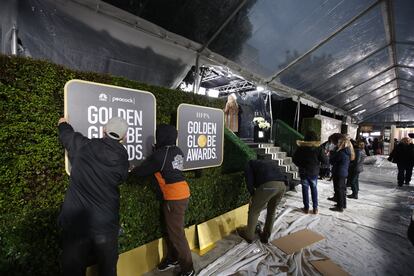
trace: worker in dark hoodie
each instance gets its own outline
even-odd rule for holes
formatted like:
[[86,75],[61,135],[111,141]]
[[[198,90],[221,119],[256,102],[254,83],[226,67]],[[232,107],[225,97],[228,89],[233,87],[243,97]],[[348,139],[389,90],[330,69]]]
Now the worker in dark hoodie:
[[119,211],[120,203],[119,186],[128,176],[129,165],[127,152],[124,146],[120,143],[126,134],[129,125],[123,118],[113,117],[104,128],[104,138],[90,139],[75,131],[65,118],[61,118],[58,124],[59,138],[67,152],[71,167],[69,186],[65,195],[58,221],[63,230],[63,242],[62,265],[63,275],[78,276],[85,275],[88,264],[89,253],[93,252],[97,262],[100,276],[117,276],[116,268],[118,257]]
[[313,131],[309,131],[305,134],[304,141],[297,141],[298,148],[297,148],[292,159],[294,163],[299,169],[299,174],[301,179],[302,189],[303,203],[304,205],[303,212],[307,214],[309,211],[309,187],[311,191],[312,202],[313,208],[313,214],[318,214],[318,201],[317,182],[321,163],[322,164],[327,163],[327,157],[324,148],[321,147],[319,139],[317,138],[317,134]]
[[335,146],[334,150],[330,154],[329,158],[332,166],[332,174],[335,194],[334,197],[337,203],[335,207],[329,209],[338,212],[343,212],[346,207],[346,180],[348,173],[350,161],[352,161],[355,159],[355,155],[354,150],[352,144],[348,138],[344,134],[340,134],[332,137],[332,142]]
[[158,187],[163,199],[162,204],[162,211],[165,230],[165,238],[167,249],[166,257],[162,260],[158,266],[158,270],[163,271],[173,268],[179,264],[181,268],[181,275],[189,276],[195,274],[190,249],[184,231],[184,222],[185,212],[188,206],[190,194],[189,187],[182,172],[183,168],[184,155],[181,149],[176,146],[177,132],[175,126],[162,124],[157,127],[156,134],[156,144],[153,152],[140,166],[133,168],[132,173],[138,176],[154,175]]

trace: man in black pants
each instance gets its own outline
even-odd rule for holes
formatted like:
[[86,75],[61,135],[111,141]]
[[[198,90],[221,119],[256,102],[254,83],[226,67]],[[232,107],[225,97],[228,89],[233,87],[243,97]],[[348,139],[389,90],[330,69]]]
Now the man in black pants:
[[71,169],[70,181],[61,210],[59,217],[59,223],[63,230],[63,252],[62,256],[63,276],[84,276],[88,265],[88,257],[92,254],[96,259],[100,276],[116,276],[116,268],[118,256],[119,210],[120,203],[118,185],[128,177],[129,164],[127,151],[120,142],[126,134],[128,126],[124,119],[115,117],[108,122],[104,129],[104,138],[98,139],[90,139],[75,131],[65,118],[61,118],[58,125],[60,141],[67,151],[72,168]]

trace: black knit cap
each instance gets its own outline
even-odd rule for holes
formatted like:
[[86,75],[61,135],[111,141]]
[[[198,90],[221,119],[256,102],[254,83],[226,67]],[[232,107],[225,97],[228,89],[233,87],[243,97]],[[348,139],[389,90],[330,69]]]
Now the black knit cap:
[[157,126],[156,133],[156,148],[160,148],[164,146],[176,145],[177,135],[177,131],[175,127],[171,125],[163,124],[161,124]]

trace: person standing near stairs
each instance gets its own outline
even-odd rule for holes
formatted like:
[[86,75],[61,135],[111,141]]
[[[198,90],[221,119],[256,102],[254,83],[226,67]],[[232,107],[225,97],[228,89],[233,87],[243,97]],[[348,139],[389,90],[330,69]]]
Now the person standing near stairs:
[[320,141],[318,141],[317,134],[313,131],[308,131],[305,136],[303,141],[297,141],[298,148],[297,148],[292,159],[295,165],[299,167],[299,175],[301,180],[302,188],[303,203],[304,205],[303,212],[307,214],[309,211],[309,187],[311,191],[312,202],[313,208],[313,214],[318,214],[318,202],[317,183],[320,167],[321,164],[325,164],[327,161],[327,157],[324,150],[320,145]]

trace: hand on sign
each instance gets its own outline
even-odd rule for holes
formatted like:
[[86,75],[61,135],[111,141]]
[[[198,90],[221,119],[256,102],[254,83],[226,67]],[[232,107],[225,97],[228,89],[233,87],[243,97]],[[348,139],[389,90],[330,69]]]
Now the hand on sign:
[[58,122],[58,126],[59,125],[62,123],[67,122],[67,119],[65,117],[61,117]]

